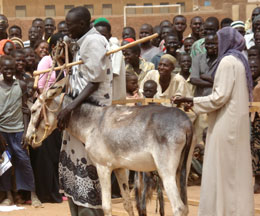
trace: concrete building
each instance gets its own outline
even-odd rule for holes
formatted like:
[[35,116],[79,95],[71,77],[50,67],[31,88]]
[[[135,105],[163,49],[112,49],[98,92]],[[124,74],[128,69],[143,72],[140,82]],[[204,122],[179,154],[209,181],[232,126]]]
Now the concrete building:
[[[79,0],[75,1],[67,0],[13,0],[1,0],[2,7],[1,8],[1,12],[5,14],[8,17],[44,17],[48,16],[57,17],[65,16],[68,11],[72,8],[76,6],[83,5],[87,7],[94,16],[104,16],[123,15],[123,6],[132,6],[136,5],[142,6],[159,5],[180,4],[183,12],[186,11],[192,11],[193,5],[191,0],[112,0],[114,1],[108,0]],[[154,9],[148,8],[146,9],[140,9],[132,10],[134,9],[129,9],[128,13],[132,14],[153,13],[165,13],[170,12],[168,8],[160,9]]]
[[[120,38],[122,29],[124,25],[123,18],[123,11],[124,6],[141,6],[178,4],[181,5],[181,12],[187,19],[188,24],[193,16],[201,16],[205,19],[210,16],[216,16],[221,20],[222,18],[229,17],[235,20],[244,20],[250,18],[253,8],[260,4],[260,0],[73,0],[75,1],[67,0],[0,0],[0,12],[6,15],[9,20],[9,26],[14,25],[12,24],[20,25],[23,31],[23,38],[27,39],[28,28],[30,27],[32,20],[36,17],[44,18],[47,17],[54,17],[57,22],[64,19],[67,12],[73,7],[82,5],[87,7],[90,11],[93,19],[102,16],[108,18],[112,26],[112,34]],[[177,8],[142,8],[134,9],[132,8],[127,10],[127,20],[126,25],[134,27],[137,32],[143,23],[149,23],[154,26],[159,24],[162,20],[167,19],[172,21],[173,17],[178,14]],[[186,36],[191,29],[187,28],[185,34]]]

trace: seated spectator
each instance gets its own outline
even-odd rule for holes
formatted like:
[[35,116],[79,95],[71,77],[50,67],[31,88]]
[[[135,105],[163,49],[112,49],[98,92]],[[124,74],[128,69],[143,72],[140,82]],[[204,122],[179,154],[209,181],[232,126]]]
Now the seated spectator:
[[134,71],[129,69],[129,70],[126,71],[126,97],[127,99],[134,98],[139,98],[138,89],[138,78]]
[[143,96],[146,98],[154,98],[155,94],[156,96],[157,90],[157,83],[153,80],[148,80],[144,82],[143,89]]
[[[164,99],[162,98],[169,99],[174,96],[191,95],[187,86],[185,80],[181,75],[172,73],[175,67],[176,62],[177,62],[175,58],[171,55],[170,54],[166,54],[161,57],[160,62],[158,68],[158,70],[153,70],[149,71],[141,83],[140,87],[140,91],[143,95],[143,89],[144,83],[148,80],[152,80],[156,82],[157,84],[157,92],[155,96],[155,98]],[[169,106],[172,104],[164,103],[162,104],[164,105]]]

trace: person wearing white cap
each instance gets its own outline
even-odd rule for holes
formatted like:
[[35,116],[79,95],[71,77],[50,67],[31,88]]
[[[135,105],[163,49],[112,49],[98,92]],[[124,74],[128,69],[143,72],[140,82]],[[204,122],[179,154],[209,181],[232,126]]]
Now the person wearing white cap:
[[239,33],[243,36],[245,36],[245,23],[243,21],[237,20],[239,21],[235,21],[231,23],[231,27],[239,31]]

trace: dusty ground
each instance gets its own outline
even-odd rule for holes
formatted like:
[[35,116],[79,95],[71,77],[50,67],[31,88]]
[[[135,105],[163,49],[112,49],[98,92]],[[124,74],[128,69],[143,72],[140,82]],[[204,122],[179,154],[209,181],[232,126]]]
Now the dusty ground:
[[[44,204],[44,208],[35,209],[28,205],[22,205],[27,209],[7,213],[1,212],[0,213],[1,216],[70,216],[69,208],[68,205],[67,201],[65,201],[61,204],[52,204],[46,203]],[[189,212],[190,210],[189,216],[197,216],[198,208],[197,204],[199,199],[199,193],[200,187],[195,186],[193,187],[189,187],[188,190],[189,204],[190,202],[189,208]],[[119,200],[121,199],[117,199],[113,201],[113,215],[116,216],[127,216],[127,214],[123,208],[123,207],[122,203],[116,203],[121,201]],[[155,211],[156,205],[155,200],[152,200],[148,207],[148,214],[149,216],[153,216],[160,215],[157,213],[156,215]],[[255,195],[255,201],[256,215],[260,216],[260,195]],[[172,215],[171,210],[171,208],[169,203],[166,199],[165,205],[165,209],[166,209],[165,215],[168,216]],[[135,212],[135,215],[137,215],[137,212]]]

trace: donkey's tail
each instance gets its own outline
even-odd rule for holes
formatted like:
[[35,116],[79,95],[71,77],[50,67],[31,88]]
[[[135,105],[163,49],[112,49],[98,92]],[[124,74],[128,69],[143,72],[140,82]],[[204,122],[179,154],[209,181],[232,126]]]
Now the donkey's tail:
[[187,131],[186,136],[186,142],[184,147],[182,151],[181,158],[179,166],[180,176],[180,195],[184,205],[186,205],[188,204],[187,197],[187,174],[188,176],[187,169],[187,163],[191,146],[192,145],[193,131],[191,126],[190,130]]

